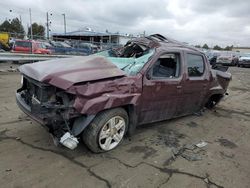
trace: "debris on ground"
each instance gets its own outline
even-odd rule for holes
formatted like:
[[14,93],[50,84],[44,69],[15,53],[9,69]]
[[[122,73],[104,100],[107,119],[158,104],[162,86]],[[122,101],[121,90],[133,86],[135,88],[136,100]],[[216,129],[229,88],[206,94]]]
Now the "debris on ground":
[[204,141],[200,141],[200,142],[193,144],[187,144],[182,147],[176,148],[172,148],[172,152],[174,156],[173,157],[174,159],[179,156],[181,156],[187,160],[190,161],[195,161],[202,160],[202,156],[200,155],[204,155],[205,150],[203,149],[202,148],[206,146],[208,143]]
[[176,148],[172,148],[172,153],[176,156],[180,153],[180,149]]
[[198,154],[196,154],[190,151],[185,150],[181,155],[181,156],[189,161],[195,161],[202,160],[202,157]]
[[208,143],[204,141],[202,141],[198,143],[195,145],[199,148],[202,148],[206,146]]
[[209,183],[209,179],[207,177],[206,179],[205,177],[204,182],[208,184]]
[[221,138],[216,141],[219,142],[221,146],[222,146],[232,149],[237,147],[237,145],[236,144],[229,140],[224,138]]
[[184,146],[184,149],[193,150],[195,149],[195,145],[191,144],[188,144]]

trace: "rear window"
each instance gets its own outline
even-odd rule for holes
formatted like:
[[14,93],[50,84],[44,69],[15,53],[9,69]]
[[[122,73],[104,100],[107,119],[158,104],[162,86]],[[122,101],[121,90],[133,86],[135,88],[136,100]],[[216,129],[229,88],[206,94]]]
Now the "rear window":
[[187,54],[187,61],[188,75],[191,77],[198,77],[203,75],[205,69],[204,64],[203,57],[200,55],[191,54]]
[[31,42],[21,41],[16,41],[15,44],[15,46],[29,48],[31,48]]

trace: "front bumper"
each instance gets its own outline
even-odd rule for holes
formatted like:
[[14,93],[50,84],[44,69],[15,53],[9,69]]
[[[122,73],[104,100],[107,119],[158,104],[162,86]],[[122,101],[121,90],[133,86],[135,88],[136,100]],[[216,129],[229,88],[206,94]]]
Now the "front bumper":
[[38,82],[24,75],[21,88],[17,90],[16,95],[16,100],[17,104],[22,111],[34,120],[45,127],[48,131],[58,138],[62,137],[67,131],[74,136],[77,136],[88,126],[95,116],[96,115],[84,115],[77,111],[74,107],[75,96],[72,95],[46,84]]
[[[71,132],[74,136],[78,136],[90,123],[93,119],[94,119],[95,115],[84,115],[74,112],[70,115],[60,114],[58,114],[56,109],[51,109],[53,110],[45,109],[49,111],[45,113],[41,112],[45,110],[44,109],[37,112],[37,110],[33,111],[31,106],[27,105],[20,93],[16,92],[16,100],[17,104],[22,111],[34,120],[43,126],[44,128],[55,136],[58,137],[62,136],[65,132],[64,130]],[[66,126],[66,124],[70,124],[70,126]]]
[[64,115],[68,113],[60,113],[60,106],[51,106],[48,108],[43,105],[44,104],[39,105],[31,103],[30,105],[27,104],[22,96],[22,93],[17,92],[16,95],[16,100],[17,104],[22,111],[34,120],[45,127],[48,131],[52,133],[57,129],[65,124],[65,121],[67,121],[72,118],[68,115]]
[[46,118],[41,115],[35,114],[32,113],[31,108],[29,105],[27,105],[19,93],[16,93],[16,100],[17,104],[22,111],[34,120],[38,122],[38,123],[42,125],[49,130],[50,127],[49,126],[48,121],[47,123]]
[[[52,124],[50,127],[49,125],[46,120],[46,119],[41,116],[43,115],[36,115],[32,113],[31,107],[26,104],[19,93],[16,93],[16,100],[19,107],[22,111],[36,121],[42,125],[43,125],[50,133],[53,127]],[[59,135],[61,136],[55,135],[54,135],[52,131],[53,139],[57,142],[59,142],[66,147],[70,149],[75,149],[77,146],[79,142],[78,142],[77,138],[73,136],[73,135],[68,132],[64,133],[64,132]]]

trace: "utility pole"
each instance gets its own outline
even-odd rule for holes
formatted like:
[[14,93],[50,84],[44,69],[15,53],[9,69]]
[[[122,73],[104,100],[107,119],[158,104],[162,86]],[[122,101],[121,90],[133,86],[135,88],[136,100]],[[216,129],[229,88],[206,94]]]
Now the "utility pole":
[[19,17],[21,25],[22,25],[22,18],[20,13]]
[[47,11],[46,16],[46,20],[47,34],[47,39],[49,39],[49,16]]
[[66,34],[66,17],[65,13],[62,14],[64,18],[64,34]]
[[51,31],[50,28],[51,22],[49,18],[49,15],[52,16],[52,13],[49,14],[47,11],[46,16],[46,20],[47,34],[47,39],[49,39],[49,32]]
[[31,12],[31,8],[29,8],[30,22],[30,29],[31,39],[33,39],[33,35],[32,24]]

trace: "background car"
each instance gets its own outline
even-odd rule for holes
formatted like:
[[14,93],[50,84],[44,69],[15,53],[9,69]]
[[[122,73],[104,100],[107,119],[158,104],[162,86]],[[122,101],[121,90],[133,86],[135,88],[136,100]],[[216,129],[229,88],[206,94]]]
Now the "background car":
[[250,54],[249,53],[247,54],[242,54],[240,58],[239,57],[239,61],[237,65],[239,66],[237,67],[250,67]]
[[46,50],[46,46],[44,46],[42,42],[35,41],[31,40],[16,40],[13,46],[12,51],[12,52],[21,53],[26,53],[43,54],[51,54],[51,50],[47,49]]
[[214,66],[215,65],[217,61],[217,57],[220,56],[220,52],[216,51],[210,51],[205,53],[209,61],[210,65]]
[[73,47],[67,43],[59,41],[50,41],[50,43],[52,46],[52,48],[55,54],[59,54],[74,55],[88,55],[90,54],[90,50],[85,48],[77,48]]
[[42,45],[47,49],[51,51],[51,54],[54,54],[55,53],[55,49],[54,48],[49,42],[45,41],[41,41]]
[[72,45],[73,47],[86,52],[88,54],[92,54],[98,52],[99,50],[98,46],[90,43],[79,42],[81,43],[76,43]]
[[221,53],[221,54],[218,58],[217,56],[216,64],[226,65],[230,65],[233,66],[237,65],[239,60],[239,56],[235,53],[229,52],[223,52],[225,53]]

